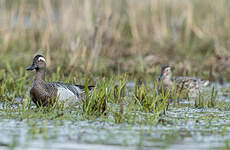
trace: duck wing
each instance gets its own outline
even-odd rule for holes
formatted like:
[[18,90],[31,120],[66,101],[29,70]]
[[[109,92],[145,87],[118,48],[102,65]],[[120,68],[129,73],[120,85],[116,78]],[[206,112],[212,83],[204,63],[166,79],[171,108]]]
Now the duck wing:
[[[85,86],[83,85],[79,85],[75,84],[74,86],[76,86],[80,88],[80,89],[84,91],[85,90]],[[96,86],[88,86],[89,91],[93,90],[95,87]]]
[[[64,88],[72,92],[74,95],[79,96],[81,94],[85,92],[85,86],[83,85],[76,85],[70,84],[59,82],[51,82],[51,84],[56,85],[54,86]],[[90,91],[94,89],[94,86],[88,86],[88,88]]]
[[197,89],[205,87],[209,85],[209,81],[207,80],[202,80],[198,77],[177,77],[176,76],[175,81],[177,84],[179,88],[188,89]]

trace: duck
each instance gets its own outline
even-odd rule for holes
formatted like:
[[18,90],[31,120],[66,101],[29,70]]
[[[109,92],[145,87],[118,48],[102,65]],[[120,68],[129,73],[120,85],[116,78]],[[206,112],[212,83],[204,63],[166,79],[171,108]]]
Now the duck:
[[[82,99],[85,92],[86,87],[84,85],[70,84],[59,82],[47,82],[45,81],[46,69],[46,61],[45,57],[39,54],[33,58],[33,60],[32,65],[28,68],[25,70],[30,71],[36,70],[35,71],[35,76],[30,91],[30,95],[32,99],[33,102],[39,107],[52,106],[57,103],[57,99],[59,103],[64,103],[65,106],[69,106],[76,103]],[[87,87],[90,93],[91,92],[95,89],[95,86],[89,86]]]
[[173,88],[176,88],[176,90],[185,93],[187,93],[189,97],[195,97],[206,87],[210,84],[209,80],[203,80],[198,77],[191,77],[181,76],[173,77],[172,74],[172,67],[168,65],[163,65],[161,68],[160,74],[158,78],[158,82],[162,83],[160,84],[162,85],[158,87],[158,93],[166,92],[167,91],[172,92]]

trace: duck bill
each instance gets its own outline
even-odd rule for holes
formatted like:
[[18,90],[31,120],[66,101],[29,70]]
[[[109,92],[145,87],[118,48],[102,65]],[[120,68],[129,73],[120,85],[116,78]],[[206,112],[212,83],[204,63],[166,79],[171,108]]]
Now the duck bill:
[[31,65],[30,67],[25,70],[29,71],[34,70],[36,68],[35,65]]

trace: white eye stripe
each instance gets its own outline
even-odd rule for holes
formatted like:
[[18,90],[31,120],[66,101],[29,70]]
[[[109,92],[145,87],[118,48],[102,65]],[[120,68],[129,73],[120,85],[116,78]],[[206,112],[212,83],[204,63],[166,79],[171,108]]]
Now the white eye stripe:
[[40,57],[39,56],[38,61],[42,61],[46,62],[46,61],[44,57]]

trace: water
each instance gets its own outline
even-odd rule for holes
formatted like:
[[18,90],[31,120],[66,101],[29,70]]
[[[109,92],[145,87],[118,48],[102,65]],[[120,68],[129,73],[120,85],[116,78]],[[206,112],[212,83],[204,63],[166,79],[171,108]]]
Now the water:
[[[25,120],[9,119],[2,119],[0,123],[0,132],[2,136],[0,144],[12,145],[14,142],[17,148],[40,149],[76,149],[74,148],[83,149],[132,149],[136,148],[145,149],[150,149],[154,148],[159,149],[172,149],[174,150],[182,148],[191,149],[207,149],[225,147],[226,141],[230,139],[230,112],[220,113],[216,110],[208,111],[210,110],[205,110],[185,109],[187,108],[179,110],[171,110],[167,116],[169,120],[174,120],[172,125],[164,125],[148,126],[134,125],[106,123],[96,121],[90,122],[92,121],[60,121],[58,127],[55,121],[47,121],[40,120],[37,126],[38,129],[43,130],[45,121],[47,123],[47,137],[43,134],[36,133],[34,136],[31,130],[34,126],[33,124],[29,123]],[[205,120],[196,121],[196,119],[204,115],[215,115],[217,111],[220,118],[220,120],[212,120],[209,125]],[[226,125],[226,132],[224,136],[222,134],[222,130],[224,130],[224,125]],[[184,111],[188,111],[187,115],[184,115]],[[6,146],[0,146],[0,148],[6,148]],[[188,120],[184,121],[186,117]]]
[[[12,112],[0,111],[0,132],[1,136],[0,143],[0,149],[30,149],[34,150],[41,149],[65,149],[70,150],[74,149],[89,150],[106,150],[110,149],[115,150],[132,149],[142,149],[146,150],[155,149],[162,149],[173,150],[184,149],[188,150],[199,149],[205,150],[214,149],[229,149],[230,135],[230,111],[228,110],[222,111],[216,108],[205,108],[199,109],[185,105],[182,107],[170,107],[170,109],[162,119],[166,122],[152,125],[143,123],[129,123],[115,124],[111,115],[107,121],[99,118],[93,120],[83,119],[75,113],[70,113],[68,119],[53,118],[31,117],[24,117],[18,112]],[[221,85],[214,85],[218,90],[218,100],[229,102],[229,97],[221,91],[224,87],[228,89],[229,85],[219,86]],[[144,114],[150,116],[153,114]]]

